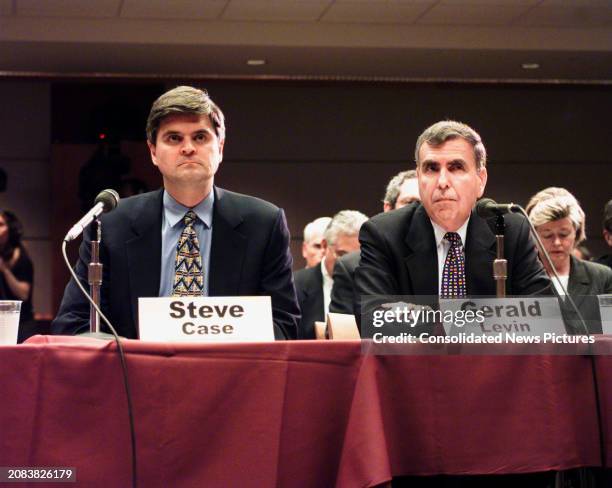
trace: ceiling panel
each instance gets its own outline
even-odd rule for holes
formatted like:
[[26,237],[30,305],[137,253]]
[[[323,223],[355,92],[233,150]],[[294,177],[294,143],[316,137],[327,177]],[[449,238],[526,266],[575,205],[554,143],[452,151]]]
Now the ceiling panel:
[[[309,76],[429,79],[539,79],[612,80],[612,52],[584,53],[535,51],[525,52],[506,50],[477,49],[473,50],[449,49],[436,50],[424,49],[310,48],[252,47],[248,48],[202,45],[182,46],[180,50],[170,45],[128,45],[104,43],[88,43],[75,50],[72,43],[0,43],[0,56],[3,60],[2,70],[26,71],[36,67],[39,72],[56,73],[112,73],[176,77],[237,76]],[[246,66],[247,57],[262,58],[269,62],[264,66]],[[525,62],[537,62],[541,64],[540,70],[523,70],[520,65]],[[115,56],[119,50],[123,55]]]
[[[0,65],[0,77],[24,72],[49,74],[92,73],[129,75],[246,76],[258,75],[405,78],[480,79],[484,78],[598,80],[612,81],[612,0],[534,0],[478,0],[171,0],[0,0]],[[250,58],[267,59],[265,66],[249,67],[245,61]],[[541,69],[529,71],[521,69],[521,63],[539,62]],[[10,15],[15,4],[20,15]]]
[[518,17],[528,11],[531,7],[523,5],[508,6],[494,5],[436,5],[418,20],[418,24],[457,25],[472,25],[491,26],[508,25]]
[[441,0],[334,0],[329,3],[334,4],[375,4],[379,6],[383,4],[394,5],[392,4],[398,5],[421,4],[435,4]]
[[470,5],[493,6],[533,6],[541,2],[543,0],[440,0],[440,5]]
[[541,0],[540,5],[543,6],[567,6],[571,3],[572,6],[604,6],[611,7],[612,2],[609,0]]
[[430,1],[424,2],[391,2],[382,3],[368,2],[351,3],[347,2],[338,2],[332,5],[326,12],[321,20],[325,22],[348,23],[404,23],[408,24],[412,23],[429,8],[434,3]]
[[566,5],[556,5],[540,6],[531,10],[519,20],[519,25],[530,26],[571,27],[608,27],[612,26],[612,7],[592,6],[570,6]]
[[244,21],[316,21],[330,4],[330,0],[325,1],[295,0],[273,0],[269,1],[253,0],[232,0],[227,7],[222,17],[223,20]]
[[229,1],[226,0],[124,0],[121,11],[120,16],[124,18],[138,18],[177,19],[210,20],[218,18]]
[[121,0],[20,0],[16,0],[17,8],[17,14],[21,16],[66,17],[109,17],[116,16],[119,10]]

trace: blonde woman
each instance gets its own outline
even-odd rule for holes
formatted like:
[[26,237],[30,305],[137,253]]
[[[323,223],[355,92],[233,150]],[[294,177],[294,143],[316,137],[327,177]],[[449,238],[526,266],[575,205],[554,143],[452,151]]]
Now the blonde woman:
[[[578,259],[571,254],[574,248],[586,238],[585,231],[585,215],[578,202],[572,194],[563,188],[550,187],[537,193],[531,199],[526,208],[530,220],[535,227],[558,275],[561,283],[569,295],[571,295],[586,320],[590,322],[595,316],[586,304],[594,302],[584,299],[589,296],[612,293],[612,270],[606,266]],[[565,293],[559,282],[555,277],[547,260],[541,256],[544,266],[560,295]]]

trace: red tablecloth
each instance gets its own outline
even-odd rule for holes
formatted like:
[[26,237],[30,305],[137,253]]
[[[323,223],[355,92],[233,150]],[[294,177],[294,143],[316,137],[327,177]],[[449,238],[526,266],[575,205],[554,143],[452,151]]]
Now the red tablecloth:
[[[590,358],[583,356],[362,356],[359,342],[305,341],[232,345],[167,345],[125,341],[133,398],[137,438],[139,487],[274,487],[360,487],[378,484],[398,475],[519,473],[600,465],[596,409]],[[89,339],[39,336],[20,346],[0,347],[0,466],[76,466],[79,486],[129,486],[131,454],[125,394],[115,344]],[[596,356],[609,464],[612,466],[612,356]]]

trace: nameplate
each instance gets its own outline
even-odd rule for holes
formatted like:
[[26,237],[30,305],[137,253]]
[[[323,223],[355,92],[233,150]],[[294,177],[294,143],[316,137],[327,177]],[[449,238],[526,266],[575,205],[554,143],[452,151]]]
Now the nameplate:
[[440,309],[443,313],[444,321],[443,325],[447,336],[461,335],[488,336],[495,336],[500,337],[502,342],[520,342],[516,338],[538,337],[546,340],[553,339],[557,335],[565,335],[565,329],[558,301],[555,297],[522,297],[518,298],[499,298],[456,299],[440,300]]
[[598,295],[600,314],[603,334],[612,334],[612,294],[608,294],[604,295]]
[[182,343],[260,342],[274,341],[274,337],[270,296],[260,296],[246,297],[239,297],[169,297],[139,298],[139,339],[146,341]]

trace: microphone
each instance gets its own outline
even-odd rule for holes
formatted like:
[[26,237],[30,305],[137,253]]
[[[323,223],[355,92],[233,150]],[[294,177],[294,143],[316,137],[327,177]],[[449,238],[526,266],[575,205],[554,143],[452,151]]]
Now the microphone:
[[99,193],[96,198],[94,207],[88,212],[69,230],[64,239],[65,243],[71,241],[77,238],[90,223],[101,214],[113,210],[117,205],[120,198],[117,192],[112,189],[106,189]]
[[500,204],[496,203],[493,199],[487,198],[479,200],[476,204],[476,212],[480,217],[485,218],[495,217],[503,214],[517,212],[521,212],[521,207],[513,203],[507,204]]

